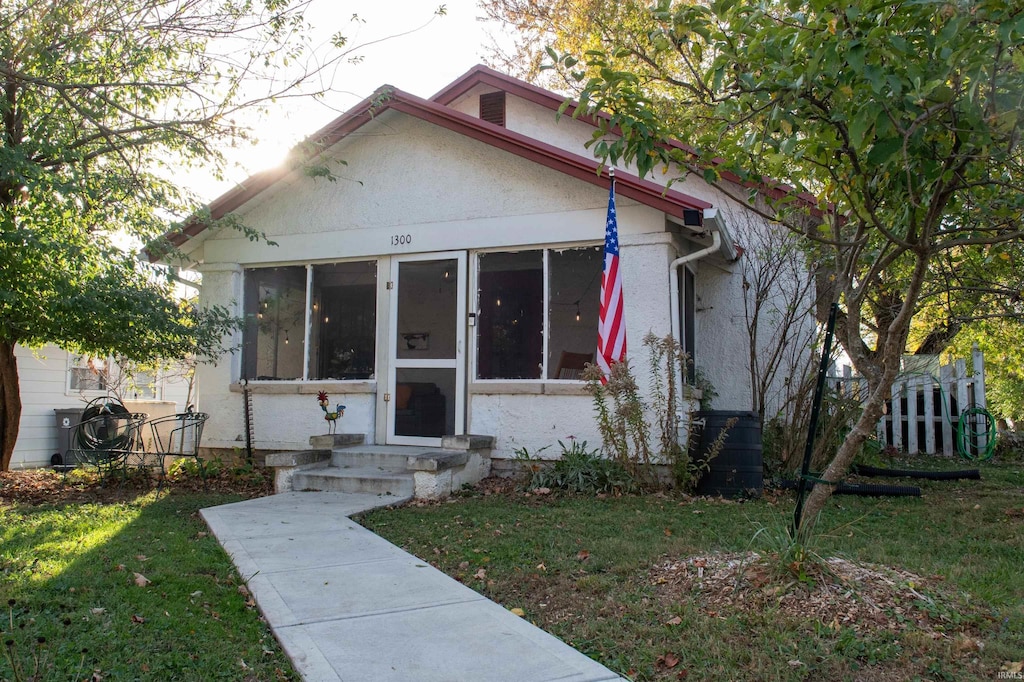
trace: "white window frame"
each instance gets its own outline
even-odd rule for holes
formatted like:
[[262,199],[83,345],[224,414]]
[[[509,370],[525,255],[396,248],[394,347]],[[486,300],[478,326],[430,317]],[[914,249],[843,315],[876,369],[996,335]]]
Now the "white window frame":
[[68,352],[66,361],[65,384],[65,395],[70,396],[93,396],[97,397],[107,395],[109,391],[107,387],[95,389],[74,388],[72,380],[75,375],[74,370],[79,369],[90,369],[98,371],[89,366],[98,360],[102,360],[108,369],[113,363],[112,357],[102,358],[97,358],[93,356]]
[[[543,282],[543,313],[544,317],[542,327],[543,340],[541,377],[536,379],[512,378],[478,378],[478,348],[479,326],[475,321],[471,330],[471,352],[469,360],[469,375],[471,383],[488,384],[499,384],[513,382],[523,384],[539,384],[552,383],[578,385],[585,381],[581,379],[547,379],[549,371],[550,303],[550,251],[577,249],[603,248],[603,241],[588,241],[586,242],[560,243],[517,247],[500,247],[470,251],[469,276],[472,298],[471,307],[475,320],[479,321],[480,309],[479,268],[480,256],[490,253],[517,253],[542,250]],[[598,332],[596,325],[594,329],[595,345]]]
[[[115,360],[113,356],[102,358],[69,352],[67,356],[65,378],[65,396],[78,396],[99,397],[116,394],[119,390],[113,387],[121,382],[122,371],[120,366]],[[72,385],[72,380],[75,375],[74,370],[88,368],[88,365],[102,359],[105,366],[103,370],[111,381],[104,388],[89,389],[77,388]],[[161,400],[163,393],[163,372],[157,369],[154,376],[154,389],[153,396],[140,396],[137,400]],[[127,386],[120,386],[120,393],[126,393]],[[137,398],[125,396],[129,400]]]
[[[376,371],[369,379],[309,379],[310,351],[312,340],[313,308],[314,299],[313,294],[314,267],[347,263],[373,263],[376,271],[375,278],[378,283],[381,277],[381,256],[344,259],[334,259],[322,261],[287,262],[261,265],[242,265],[242,288],[243,292],[241,305],[242,317],[245,317],[248,303],[245,299],[246,277],[250,271],[276,268],[299,267],[305,268],[305,307],[303,325],[304,340],[302,377],[298,379],[268,379],[262,380],[245,378],[245,361],[243,352],[239,354],[239,360],[237,381],[246,381],[251,384],[268,384],[273,385],[333,381],[353,383],[375,382]],[[379,360],[377,351],[380,331],[380,320],[376,324],[374,344],[375,351],[374,368],[378,368]],[[244,324],[241,334],[243,349],[246,343]]]

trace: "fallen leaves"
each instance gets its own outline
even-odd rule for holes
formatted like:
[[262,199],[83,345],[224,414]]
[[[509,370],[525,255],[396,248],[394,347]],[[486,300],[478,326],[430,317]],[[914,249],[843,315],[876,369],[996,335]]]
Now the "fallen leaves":
[[[649,574],[650,583],[668,606],[695,596],[703,606],[703,613],[710,618],[724,618],[734,614],[770,608],[778,609],[782,615],[803,619],[813,619],[835,631],[844,628],[860,631],[902,632],[911,627],[946,638],[951,622],[943,613],[956,611],[956,604],[944,602],[941,594],[923,591],[932,581],[905,571],[879,566],[860,564],[834,557],[817,567],[810,581],[796,581],[778,559],[748,553],[716,554],[667,561],[653,568]],[[961,637],[953,646],[965,653],[976,652],[985,645],[979,640]],[[671,618],[664,625],[681,625],[680,618]]]
[[152,581],[142,574],[135,571],[134,576],[134,584],[140,587],[145,587],[149,585]]
[[667,653],[660,655],[656,658],[656,665],[662,668],[670,669],[675,667],[679,664],[680,660],[676,655],[668,651]]
[[582,549],[577,553],[576,558],[579,561],[587,561],[590,557],[590,553],[587,549]]
[[[24,504],[33,506],[45,504],[56,504],[80,502],[117,502],[133,499],[140,493],[147,493],[154,489],[154,484],[143,477],[129,476],[117,486],[105,485],[102,476],[80,470],[65,478],[59,473],[49,469],[0,472],[0,504]],[[235,476],[227,466],[222,474],[205,478],[186,476],[166,479],[163,489],[186,492],[219,492],[240,494],[247,498],[269,495],[273,493],[273,469],[259,469],[245,476]]]

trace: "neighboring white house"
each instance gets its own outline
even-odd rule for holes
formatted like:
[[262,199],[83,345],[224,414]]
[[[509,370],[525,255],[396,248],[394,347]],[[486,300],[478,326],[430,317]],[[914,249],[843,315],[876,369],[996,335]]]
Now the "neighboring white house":
[[52,455],[61,453],[57,410],[62,410],[62,417],[74,418],[67,410],[84,408],[91,399],[109,395],[114,391],[122,397],[132,410],[148,413],[155,416],[184,410],[188,399],[189,386],[187,381],[175,376],[136,375],[131,384],[120,379],[118,368],[111,360],[76,356],[54,346],[47,346],[36,351],[17,345],[15,351],[18,367],[21,399],[23,405],[18,438],[10,465],[11,469],[34,468],[50,465]]
[[[261,173],[210,204],[214,219],[230,214],[277,244],[251,240],[235,229],[189,225],[176,241],[203,276],[202,303],[230,306],[246,323],[229,342],[243,351],[197,371],[198,405],[211,415],[202,441],[207,447],[236,448],[245,442],[242,382],[252,390],[254,447],[263,450],[303,449],[310,435],[326,432],[317,392],[347,407],[338,431],[364,434],[369,443],[436,445],[443,434],[482,434],[496,437],[495,458],[511,457],[517,448],[538,449],[570,435],[599,444],[592,402],[574,366],[594,355],[609,178],[584,147],[594,131],[592,119],[555,116],[564,98],[479,65],[429,100],[386,87],[309,138],[314,154],[304,165]],[[717,392],[713,408],[750,410],[749,343],[743,316],[744,287],[738,263],[742,236],[723,218],[744,209],[701,179],[691,178],[669,190],[623,166],[615,171],[628,344],[642,383],[646,381],[641,340],[646,333],[676,335]],[[334,170],[333,181],[308,170],[325,165]],[[753,229],[776,229],[759,221]]]

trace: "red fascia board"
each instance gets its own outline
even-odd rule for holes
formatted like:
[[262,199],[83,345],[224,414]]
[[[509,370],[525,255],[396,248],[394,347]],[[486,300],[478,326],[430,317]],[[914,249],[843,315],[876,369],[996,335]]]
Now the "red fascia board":
[[[320,149],[328,148],[386,111],[392,109],[472,138],[590,183],[607,189],[609,182],[607,174],[596,160],[573,154],[562,149],[481,120],[450,108],[386,86],[307,138]],[[678,217],[682,217],[684,209],[701,210],[712,207],[710,203],[674,190],[666,190],[659,185],[632,175],[620,172],[616,177],[618,194]],[[256,174],[211,202],[209,207],[211,219],[218,219],[238,208],[293,171],[288,168],[276,168]],[[203,223],[193,222],[167,238],[177,247],[207,228]]]
[[[608,188],[608,180],[601,164],[593,159],[574,154],[562,149],[468,115],[445,106],[401,92],[395,91],[390,108],[459,133],[598,186]],[[666,190],[656,183],[619,171],[616,176],[618,193],[669,214],[681,217],[684,209],[701,210],[713,207],[710,203],[674,190]]]
[[[480,84],[503,90],[520,98],[557,111],[566,100],[564,96],[481,65],[477,65],[454,82],[432,97],[430,100],[447,106]],[[611,117],[605,112],[588,113],[584,112],[579,115],[578,119],[596,126],[598,117],[606,120]],[[573,116],[578,108],[578,102],[572,100],[565,111],[566,115]]]
[[[431,100],[447,105],[479,84],[484,84],[507,92],[521,98],[556,111],[566,102],[566,98],[553,92],[481,65],[476,65],[461,77],[434,96]],[[807,192],[797,192],[794,187],[770,178],[765,178],[760,182],[748,181],[729,171],[720,173],[725,180],[750,188],[754,188],[774,200],[792,194],[809,205],[816,214],[824,215],[817,207],[817,198]],[[565,109],[565,114],[597,127],[598,119],[609,121],[610,115],[605,112],[582,112],[576,116],[579,103],[572,99]],[[698,157],[697,149],[674,138],[663,143],[670,148]],[[715,158],[710,162],[715,166],[720,166],[725,159]],[[619,135],[623,134],[618,127],[613,127],[608,132]]]

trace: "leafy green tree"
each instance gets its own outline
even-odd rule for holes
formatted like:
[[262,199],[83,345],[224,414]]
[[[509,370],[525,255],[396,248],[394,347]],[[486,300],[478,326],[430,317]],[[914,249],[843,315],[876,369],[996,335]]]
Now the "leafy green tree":
[[[663,49],[667,38],[658,17],[647,2],[608,0],[482,0],[481,4],[490,18],[503,23],[520,36],[510,51],[493,50],[492,58],[509,70],[558,90],[578,93],[588,76],[599,76],[602,68],[630,72],[642,86],[650,118],[660,120],[663,130],[691,130],[686,121],[696,116],[706,117],[707,97],[691,93],[691,79],[700,79],[699,72],[706,70],[713,51],[705,51],[706,42],[699,38],[679,41],[669,50]],[[1024,317],[1019,303],[1024,286],[1024,253],[1019,244],[1006,244],[997,249],[970,249],[946,252],[929,270],[906,352],[913,354],[936,354],[947,350],[962,329],[967,335],[991,326],[979,323],[993,315]],[[867,327],[885,326],[893,306],[901,300],[905,285],[894,272],[886,273],[886,283],[865,299]],[[548,47],[561,54],[580,56],[591,50],[600,50],[601,58],[592,64],[570,60],[544,65]],[[998,369],[993,373],[994,388],[998,391],[1004,372]],[[777,172],[779,177],[789,177],[800,171],[782,167]],[[981,210],[978,206],[964,210]]]
[[[21,407],[15,346],[53,343],[74,351],[141,361],[190,355],[213,360],[233,322],[224,308],[200,309],[176,301],[166,272],[141,263],[128,244],[147,244],[170,229],[173,222],[195,214],[200,202],[175,185],[175,178],[199,168],[223,170],[225,149],[251,141],[240,117],[247,111],[287,97],[323,94],[339,62],[354,55],[343,33],[334,34],[327,54],[311,52],[305,38],[310,32],[302,17],[309,0],[6,0],[0,4],[0,469],[7,469],[17,437]],[[313,68],[281,69],[309,63]]]
[[[651,92],[650,77],[618,66],[630,46],[610,45],[585,55],[583,69],[572,55],[557,60],[582,79],[582,104],[611,113],[592,141],[598,156],[634,162],[645,175],[671,162],[729,191],[737,185],[720,182],[725,176],[775,191],[769,206],[749,195],[748,206],[802,234],[815,265],[822,318],[831,300],[840,303],[837,337],[859,370],[870,380],[870,395],[860,416],[822,478],[839,481],[874,430],[907,346],[913,319],[941,290],[938,276],[949,263],[974,262],[1021,248],[1024,196],[1021,138],[1024,89],[1024,6],[992,0],[965,3],[928,1],[885,5],[856,0],[840,5],[818,1],[807,3],[714,1],[702,6],[661,1],[651,13],[658,27],[650,33],[645,68],[663,71],[658,87],[673,83],[674,105],[693,110],[667,127],[649,103],[667,91]],[[974,266],[972,288],[999,292],[998,271]],[[807,502],[806,518],[816,518],[832,490],[818,485]],[[770,177],[787,177],[795,187],[781,189]],[[664,144],[669,137],[688,141],[692,149]]]
[[989,409],[996,417],[1012,420],[1017,431],[1024,425],[1024,346],[1021,341],[1024,336],[1024,321],[1003,316],[974,322],[966,326],[953,342],[952,347],[958,357],[970,357],[971,346],[976,343],[985,356],[986,394]]

